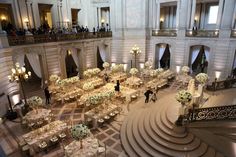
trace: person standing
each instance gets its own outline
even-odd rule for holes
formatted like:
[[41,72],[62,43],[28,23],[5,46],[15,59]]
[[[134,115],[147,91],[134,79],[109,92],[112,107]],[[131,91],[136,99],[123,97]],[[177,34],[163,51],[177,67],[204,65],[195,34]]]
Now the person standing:
[[44,90],[45,95],[46,99],[46,105],[50,104],[50,100],[51,98],[50,93],[48,89],[48,88],[47,86]]
[[144,94],[146,98],[145,101],[145,103],[148,103],[149,102],[149,98],[150,94],[154,94],[153,93],[149,88]]
[[154,92],[151,98],[151,100],[155,103],[157,99],[157,94]]

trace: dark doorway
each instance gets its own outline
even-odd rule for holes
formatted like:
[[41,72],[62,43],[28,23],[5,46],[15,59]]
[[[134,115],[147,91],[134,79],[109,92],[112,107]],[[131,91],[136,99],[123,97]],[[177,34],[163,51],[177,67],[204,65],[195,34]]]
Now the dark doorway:
[[163,56],[160,61],[160,67],[165,69],[169,69],[170,65],[170,53],[169,46],[167,43]]
[[78,25],[78,14],[80,10],[81,9],[71,9],[72,23],[72,25]]
[[78,71],[77,73],[77,67],[75,62],[72,56],[70,51],[67,51],[66,57],[65,58],[66,68],[67,78],[69,78],[77,75]]
[[192,65],[192,69],[193,73],[197,74],[198,73],[207,73],[208,62],[206,58],[205,50],[204,46],[201,46],[200,50],[197,57],[193,63]]
[[8,32],[9,33],[11,32],[9,31],[15,28],[15,24],[13,15],[12,8],[11,4],[6,4],[0,3],[0,18],[3,31],[4,30]]
[[97,47],[97,67],[102,70],[105,69],[103,67],[103,63],[104,63],[102,59],[100,54],[99,47]]
[[41,24],[44,28],[48,27],[52,28],[52,15],[51,11],[52,5],[50,4],[38,4],[40,19]]

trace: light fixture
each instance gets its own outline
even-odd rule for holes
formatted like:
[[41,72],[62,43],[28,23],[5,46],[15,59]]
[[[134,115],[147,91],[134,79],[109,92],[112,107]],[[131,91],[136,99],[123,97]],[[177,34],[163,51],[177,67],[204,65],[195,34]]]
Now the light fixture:
[[162,18],[164,17],[160,18],[160,22],[164,22],[164,18]]
[[181,66],[176,66],[176,73],[179,74]]
[[3,21],[7,19],[5,15],[2,15],[1,18],[2,22]]
[[217,80],[220,78],[221,72],[219,71],[215,71],[215,76]]
[[111,67],[115,66],[117,64],[115,63],[111,63]]
[[191,31],[190,29],[189,34],[192,35],[192,30]]
[[101,19],[101,23],[105,23],[105,20],[103,19]]
[[144,69],[144,63],[140,63],[140,69]]
[[127,63],[122,64],[124,65],[124,70],[126,73],[127,67]]
[[28,18],[25,18],[24,21],[26,23],[30,22],[29,21]]
[[198,21],[198,17],[197,16],[193,19],[196,21]]
[[130,52],[134,57],[135,65],[135,69],[136,67],[136,63],[137,57],[141,52],[140,48],[136,45],[135,44],[133,48],[132,46],[132,50],[131,48]]
[[71,50],[67,50],[68,55],[71,55],[72,54]]
[[68,23],[68,22],[71,20],[67,19],[64,21]]
[[27,108],[28,110],[27,102],[23,86],[23,82],[28,80],[31,76],[31,72],[30,71],[26,72],[26,68],[24,67],[20,67],[20,65],[17,61],[17,63],[15,63],[15,68],[14,66],[11,70],[11,75],[8,76],[9,82],[15,82],[19,83],[20,87],[21,88],[25,103],[26,110]]

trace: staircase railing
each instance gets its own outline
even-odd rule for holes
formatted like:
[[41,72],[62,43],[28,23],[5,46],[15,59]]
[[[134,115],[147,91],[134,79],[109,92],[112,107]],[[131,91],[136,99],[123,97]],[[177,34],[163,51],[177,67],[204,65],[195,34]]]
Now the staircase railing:
[[222,120],[229,120],[236,119],[236,105],[232,105],[228,106],[223,106],[215,107],[203,108],[193,109],[192,112],[189,113],[188,117],[189,122],[202,121]]

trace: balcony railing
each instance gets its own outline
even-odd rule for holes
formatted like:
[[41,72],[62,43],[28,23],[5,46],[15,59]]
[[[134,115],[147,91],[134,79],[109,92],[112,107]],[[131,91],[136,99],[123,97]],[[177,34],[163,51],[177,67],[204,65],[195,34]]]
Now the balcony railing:
[[186,37],[202,37],[213,38],[217,38],[219,35],[219,30],[186,30]]
[[167,29],[169,30],[152,30],[152,36],[163,36],[176,37],[177,35],[177,30]]
[[236,30],[231,30],[231,38],[236,38]]
[[189,117],[189,122],[200,121],[220,120],[231,120],[236,119],[236,105],[232,105],[228,106],[222,106],[216,107],[204,108],[194,109],[192,113],[191,111]]
[[8,36],[8,41],[10,46],[22,45],[31,44],[43,43],[52,42],[64,41],[77,40],[90,39],[99,38],[112,37],[112,32],[95,32],[97,33],[89,32],[82,32],[84,33],[70,34],[53,34],[49,35],[49,34],[38,35],[34,35],[16,36]]

